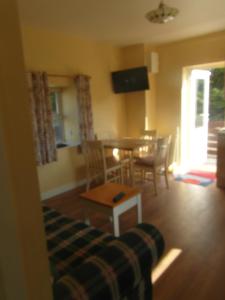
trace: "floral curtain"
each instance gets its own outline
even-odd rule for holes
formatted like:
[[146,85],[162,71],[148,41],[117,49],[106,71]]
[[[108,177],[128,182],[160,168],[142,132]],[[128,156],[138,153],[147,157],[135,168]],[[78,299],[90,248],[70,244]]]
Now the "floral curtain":
[[80,132],[81,142],[87,140],[94,140],[94,129],[93,122],[92,105],[90,87],[90,77],[86,75],[77,75],[75,78],[75,82],[77,90],[77,93],[79,112]]
[[56,150],[55,135],[52,121],[51,104],[50,106],[49,95],[48,80],[47,73],[43,72],[29,72],[28,74],[29,94],[30,98],[32,115],[33,133],[36,152],[36,160],[38,165],[44,165],[51,162],[56,161]]

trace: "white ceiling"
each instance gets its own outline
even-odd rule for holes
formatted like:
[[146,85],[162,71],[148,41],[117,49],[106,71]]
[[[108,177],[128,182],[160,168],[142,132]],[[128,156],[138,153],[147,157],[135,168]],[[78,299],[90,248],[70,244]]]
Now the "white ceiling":
[[225,0],[164,0],[166,4],[177,8],[181,11],[174,21],[166,24],[151,24],[146,20],[145,15],[148,11],[156,8],[159,4],[159,0],[18,0],[20,16],[22,24],[45,28],[69,33],[73,33],[78,36],[104,41],[109,41],[119,45],[125,45],[143,42],[152,43],[162,43],[195,36],[225,29]]

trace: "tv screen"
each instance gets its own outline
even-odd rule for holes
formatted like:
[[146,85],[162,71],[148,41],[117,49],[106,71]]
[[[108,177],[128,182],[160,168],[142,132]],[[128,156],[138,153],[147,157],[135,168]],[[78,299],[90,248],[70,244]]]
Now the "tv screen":
[[112,79],[113,89],[115,93],[125,93],[129,92],[140,91],[149,89],[148,71],[146,66],[142,66],[144,67],[139,67],[120,71],[112,72]]

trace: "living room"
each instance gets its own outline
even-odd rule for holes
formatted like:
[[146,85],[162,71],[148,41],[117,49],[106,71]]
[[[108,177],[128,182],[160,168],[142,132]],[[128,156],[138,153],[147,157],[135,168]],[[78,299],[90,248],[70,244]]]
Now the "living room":
[[[91,87],[93,106],[94,129],[96,134],[101,138],[105,132],[113,132],[114,137],[133,136],[139,136],[145,125],[145,118],[148,118],[148,129],[157,129],[160,135],[172,134],[175,140],[177,128],[181,128],[181,99],[182,69],[187,66],[205,63],[223,61],[224,43],[225,35],[223,31],[159,46],[153,48],[148,45],[142,44],[124,47],[116,47],[109,44],[77,39],[70,35],[41,29],[23,28],[23,41],[26,70],[43,70],[48,72],[69,75],[74,75],[80,71],[91,76]],[[44,197],[53,195],[59,191],[65,191],[81,184],[84,177],[80,168],[84,162],[75,147],[58,150],[58,162],[38,168],[41,191]],[[148,54],[153,50],[158,52],[160,59],[160,72],[156,74],[150,74],[150,90],[146,91],[126,94],[113,94],[110,78],[110,72],[117,70],[136,67],[144,65]],[[63,172],[64,176],[57,176]],[[148,102],[148,110],[145,109]]]
[[[27,3],[26,1],[19,1],[21,24],[17,23],[15,1],[10,0],[2,6],[1,30],[6,49],[2,49],[2,90],[6,91],[6,85],[12,94],[3,92],[5,99],[9,96],[8,104],[3,101],[1,105],[2,118],[1,144],[6,146],[1,148],[1,161],[10,161],[10,166],[5,164],[1,171],[2,195],[9,200],[8,204],[2,203],[1,211],[5,214],[1,234],[10,236],[11,240],[5,247],[5,253],[10,253],[9,244],[18,249],[18,260],[8,269],[13,271],[16,265],[20,279],[30,277],[29,282],[19,282],[15,274],[15,281],[32,295],[28,299],[50,299],[50,288],[48,284],[47,260],[45,252],[39,200],[49,198],[78,187],[84,183],[85,175],[83,167],[84,160],[77,147],[67,147],[57,150],[58,158],[57,162],[38,167],[36,174],[27,102],[14,100],[26,98],[24,79],[17,80],[27,71],[44,71],[51,74],[74,76],[80,73],[91,76],[91,92],[93,107],[94,129],[100,139],[110,132],[117,138],[127,136],[136,137],[144,128],[147,121],[148,129],[156,129],[160,135],[173,135],[172,150],[174,148],[177,131],[181,123],[181,92],[183,68],[192,65],[220,62],[225,61],[225,24],[217,24],[211,29],[209,25],[200,30],[198,26],[185,36],[171,36],[171,42],[165,26],[166,42],[138,41],[124,46],[117,42],[103,41],[61,29],[32,23],[38,20],[30,13],[35,11],[35,7],[21,13]],[[187,218],[196,217],[202,210],[214,207],[213,213],[221,215],[220,226],[215,221],[215,227],[222,228],[223,192],[213,188],[196,190],[186,187],[174,187],[173,181],[169,196],[163,186],[157,199],[152,194],[151,184],[146,192],[144,203],[149,197],[153,199],[151,205],[147,204],[144,219],[162,228],[164,237],[167,242],[167,249],[179,247],[183,250],[193,242],[197,251],[204,251],[204,243],[198,244],[197,234],[188,245],[188,238],[173,244],[174,236],[169,237],[170,228],[175,229],[172,219],[174,209],[183,209],[175,223],[181,229],[176,231],[177,236],[188,235],[195,232],[196,220],[189,233],[185,232],[186,228],[182,222],[188,222]],[[150,90],[128,94],[114,94],[111,85],[110,72],[145,65],[148,57],[152,52],[157,52],[159,59],[159,73],[149,73],[150,83]],[[155,299],[174,299],[176,288],[170,294],[168,286],[171,274],[156,286]],[[40,275],[34,275],[29,266],[26,275],[20,268],[20,264],[31,265],[31,261],[40,274],[45,274],[40,282]],[[172,204],[168,207],[165,199],[180,198],[184,200],[180,206],[171,199]],[[26,244],[37,242],[37,247],[30,256],[25,254],[30,252]],[[201,198],[197,210],[192,211],[191,206],[196,196]],[[194,299],[191,288],[185,297],[181,298],[181,291],[177,289],[180,299]],[[197,299],[206,299],[206,291],[212,295],[212,290],[207,287]],[[164,222],[170,218],[170,224],[167,229],[161,225],[160,218],[164,218]],[[16,216],[13,227],[8,227],[7,222]],[[201,220],[203,226],[212,221],[210,217]],[[5,288],[5,299],[11,299],[9,289]],[[223,299],[223,289],[220,285],[221,289],[216,299]],[[21,244],[16,246],[18,227]],[[123,231],[128,229],[125,220],[122,224]],[[24,68],[20,52],[23,51],[25,66]],[[17,125],[20,135],[14,130],[13,123]],[[10,86],[9,82],[16,82],[13,91]],[[26,299],[19,287],[21,294],[17,299]],[[18,56],[9,52],[16,49],[18,49]],[[210,197],[217,199],[215,204],[210,203]],[[176,2],[170,1],[171,6],[179,6]],[[20,250],[26,257],[19,259]],[[40,259],[33,260],[32,256],[40,255]],[[167,206],[169,210],[163,212],[163,206]],[[179,161],[179,154],[172,161]],[[40,246],[38,241],[34,237],[40,236]],[[7,191],[7,185],[14,186]],[[3,152],[8,158],[2,159]],[[20,41],[19,26],[22,33]],[[210,1],[211,7],[217,6]],[[11,183],[10,174],[14,179]],[[150,26],[146,20],[145,26]],[[14,252],[10,257],[16,257]],[[152,8],[157,6],[156,1]],[[13,42],[9,36],[14,37]],[[4,275],[8,272],[3,270]],[[218,10],[223,11],[222,7]]]

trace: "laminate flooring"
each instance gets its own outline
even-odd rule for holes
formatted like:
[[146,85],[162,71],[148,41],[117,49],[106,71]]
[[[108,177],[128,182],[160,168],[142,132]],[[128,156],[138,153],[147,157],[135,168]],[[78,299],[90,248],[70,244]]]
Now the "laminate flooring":
[[[213,184],[208,187],[203,187],[174,181],[171,177],[170,182],[170,189],[166,190],[163,180],[160,184],[158,196],[154,196],[152,183],[147,183],[141,184],[142,193],[143,221],[154,225],[160,230],[164,237],[166,244],[163,261],[167,260],[169,255],[173,249],[178,249],[181,251],[179,256],[171,263],[154,284],[154,300],[225,300],[225,191],[219,189]],[[79,198],[79,193],[84,190],[80,188],[45,201],[50,206],[75,219],[83,219],[83,214],[82,207]],[[136,224],[136,209],[134,208],[122,215],[120,221],[121,234]],[[92,224],[100,229],[112,232],[112,227],[108,219],[103,215],[97,214],[93,214],[91,218]]]

